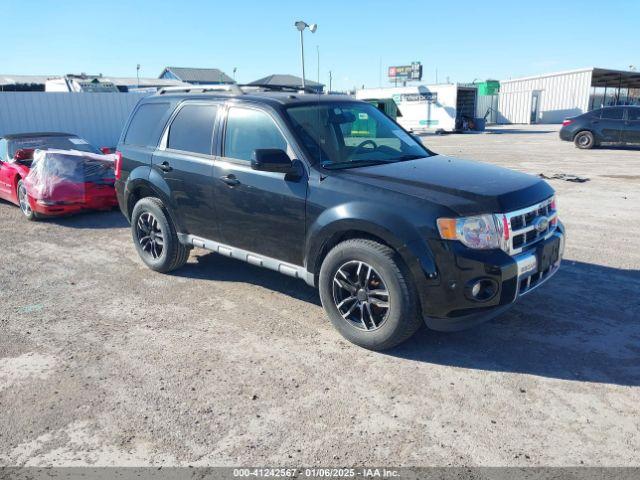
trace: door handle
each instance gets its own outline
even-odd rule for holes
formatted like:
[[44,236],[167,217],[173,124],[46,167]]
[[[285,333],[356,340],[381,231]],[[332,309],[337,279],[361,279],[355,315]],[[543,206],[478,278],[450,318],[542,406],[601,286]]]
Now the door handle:
[[231,174],[227,175],[219,178],[225,183],[230,186],[236,186],[240,184],[240,182],[236,177],[235,175]]
[[173,169],[167,161],[164,161],[158,165],[158,168],[164,172],[169,172]]

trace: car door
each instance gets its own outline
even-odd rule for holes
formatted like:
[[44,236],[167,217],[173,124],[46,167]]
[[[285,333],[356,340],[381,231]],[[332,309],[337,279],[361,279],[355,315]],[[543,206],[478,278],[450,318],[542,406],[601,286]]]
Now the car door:
[[627,116],[625,122],[625,127],[623,135],[623,141],[627,143],[640,143],[640,107],[627,107]]
[[166,128],[159,147],[152,157],[152,170],[161,176],[166,184],[171,201],[171,210],[177,221],[179,233],[191,234],[208,238],[217,236],[217,222],[212,179],[214,169],[213,144],[214,126],[216,121],[219,105],[211,102],[194,102],[183,102],[175,111]]
[[305,205],[307,189],[307,172],[294,180],[283,173],[268,172],[252,170],[251,161],[254,150],[272,148],[285,150],[291,159],[299,158],[294,149],[294,143],[285,126],[274,114],[258,107],[248,106],[229,106],[226,111],[225,126],[221,134],[221,157],[215,161],[215,195],[218,214],[221,242],[231,246],[297,265],[302,265],[305,234]]
[[598,125],[600,132],[601,142],[618,143],[622,141],[622,132],[624,128],[624,111],[623,107],[609,107],[607,108],[603,108],[601,118]]

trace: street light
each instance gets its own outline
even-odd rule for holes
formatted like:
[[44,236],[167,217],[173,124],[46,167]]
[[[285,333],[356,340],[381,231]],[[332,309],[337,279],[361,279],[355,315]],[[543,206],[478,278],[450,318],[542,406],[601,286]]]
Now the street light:
[[302,71],[302,85],[303,91],[305,88],[305,71],[304,50],[303,35],[303,31],[307,28],[312,32],[310,33],[315,33],[317,29],[317,24],[308,24],[303,21],[296,21],[294,25],[300,33],[301,49]]

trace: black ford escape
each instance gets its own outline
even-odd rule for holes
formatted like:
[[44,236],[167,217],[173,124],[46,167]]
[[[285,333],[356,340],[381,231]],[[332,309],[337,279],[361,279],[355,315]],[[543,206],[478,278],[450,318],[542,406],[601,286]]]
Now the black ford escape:
[[305,280],[309,284],[319,287],[322,304],[335,327],[350,341],[371,349],[387,349],[409,338],[423,322],[437,330],[459,330],[495,316],[557,272],[564,248],[564,228],[557,216],[553,188],[538,178],[494,166],[434,154],[374,106],[342,96],[271,92],[221,92],[204,88],[189,91],[162,91],[141,101],[132,114],[119,141],[116,190],[121,210],[131,223],[134,244],[144,263],[153,270],[166,273],[182,266],[195,246]]

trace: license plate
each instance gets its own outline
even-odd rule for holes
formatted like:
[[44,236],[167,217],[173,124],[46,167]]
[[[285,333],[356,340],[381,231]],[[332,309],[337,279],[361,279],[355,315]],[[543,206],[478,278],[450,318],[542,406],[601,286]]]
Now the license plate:
[[550,268],[554,264],[558,261],[560,252],[560,237],[551,237],[553,238],[542,246],[538,248],[537,253],[538,263],[539,267],[539,271],[543,272]]
[[518,277],[523,277],[535,273],[537,269],[537,259],[535,255],[530,255],[518,261]]

